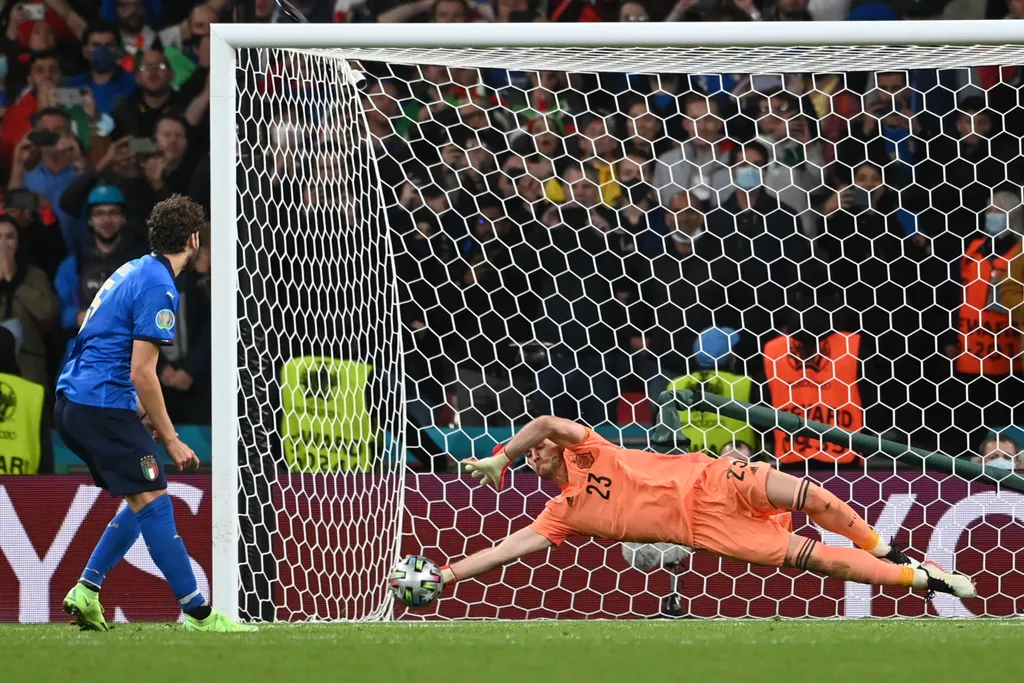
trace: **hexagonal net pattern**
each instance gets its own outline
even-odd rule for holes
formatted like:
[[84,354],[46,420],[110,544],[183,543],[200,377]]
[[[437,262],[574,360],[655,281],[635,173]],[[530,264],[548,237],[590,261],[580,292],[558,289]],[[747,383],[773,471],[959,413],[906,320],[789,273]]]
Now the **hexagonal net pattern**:
[[[690,451],[759,459],[815,480],[852,504],[883,536],[977,579],[980,598],[969,602],[833,582],[806,573],[757,567],[673,546],[628,546],[581,538],[456,587],[425,611],[393,606],[384,580],[397,555],[423,553],[441,564],[492,545],[536,516],[559,490],[520,465],[503,493],[471,487],[452,461],[483,456],[537,414],[581,420],[615,443],[648,450],[660,391],[696,387],[956,457],[977,459],[999,472],[1014,468],[1020,447],[1024,255],[1022,69],[988,65],[1024,63],[1020,46],[904,48],[357,50],[238,50],[238,203],[240,506],[242,612],[266,620],[650,617],[660,615],[708,617],[962,616],[1015,614],[1023,591],[1024,498],[873,452],[858,452],[709,412],[680,415]],[[831,544],[851,545],[796,513],[794,531]]]

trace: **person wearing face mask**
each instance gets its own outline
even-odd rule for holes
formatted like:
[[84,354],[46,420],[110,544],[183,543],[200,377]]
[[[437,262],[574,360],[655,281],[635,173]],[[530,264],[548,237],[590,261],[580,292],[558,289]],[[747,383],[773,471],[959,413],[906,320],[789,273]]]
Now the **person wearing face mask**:
[[55,283],[61,309],[61,328],[68,336],[68,352],[92,302],[97,292],[114,271],[126,262],[142,256],[145,251],[125,228],[127,223],[125,197],[116,186],[100,184],[95,186],[89,194],[84,211],[84,218],[92,234],[92,245],[68,256],[58,268]]
[[119,64],[120,52],[116,26],[107,22],[98,21],[89,24],[82,38],[83,54],[88,64],[88,71],[66,80],[65,87],[91,88],[97,111],[101,114],[111,115],[120,100],[131,95],[136,89],[134,77],[123,70]]
[[954,363],[954,376],[946,385],[942,404],[959,406],[953,413],[954,429],[946,431],[943,450],[952,455],[963,453],[980,437],[980,433],[995,426],[1015,423],[1022,393],[1021,371],[1024,363],[1022,332],[1011,325],[1010,309],[1006,308],[1002,291],[1009,282],[1010,264],[1021,259],[1024,216],[1019,189],[1006,187],[993,192],[990,206],[982,217],[984,233],[969,242],[960,263],[963,298],[956,317],[955,338],[946,343],[945,350]]
[[715,263],[717,281],[730,283],[729,305],[737,312],[742,311],[741,326],[758,340],[773,327],[772,312],[780,309],[784,301],[785,290],[799,280],[798,265],[810,261],[810,242],[799,232],[793,210],[778,200],[763,186],[762,171],[768,160],[768,151],[758,142],[748,142],[731,153],[733,194],[707,217],[708,231],[720,240],[726,257]]
[[1015,440],[1004,433],[992,433],[983,440],[974,459],[976,463],[983,465],[986,470],[994,470],[993,474],[999,474],[1014,470],[1019,467],[1018,460],[1021,450]]

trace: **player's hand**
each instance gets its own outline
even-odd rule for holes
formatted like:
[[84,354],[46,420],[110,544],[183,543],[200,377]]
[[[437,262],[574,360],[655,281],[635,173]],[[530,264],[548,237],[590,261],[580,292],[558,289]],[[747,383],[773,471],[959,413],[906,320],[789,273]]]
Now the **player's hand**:
[[178,471],[184,471],[186,468],[198,471],[200,465],[199,460],[191,448],[176,437],[165,444],[168,453],[177,467]]
[[504,486],[504,475],[511,463],[505,452],[503,447],[499,445],[496,449],[496,454],[481,460],[470,459],[462,462],[463,468],[475,478],[480,480],[481,485],[491,485],[500,491]]
[[142,424],[151,434],[152,438],[155,443],[163,443],[163,439],[157,431],[153,425],[151,420],[147,415],[143,415],[141,419]]

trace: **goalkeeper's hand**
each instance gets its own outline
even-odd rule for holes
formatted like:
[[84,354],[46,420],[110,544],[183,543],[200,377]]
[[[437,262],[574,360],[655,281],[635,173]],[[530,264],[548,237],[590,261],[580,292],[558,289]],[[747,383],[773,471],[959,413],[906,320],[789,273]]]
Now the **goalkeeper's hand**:
[[506,471],[511,463],[504,451],[504,447],[499,444],[494,450],[495,455],[479,460],[465,460],[462,464],[464,469],[469,472],[475,478],[479,479],[482,485],[490,484],[500,491],[504,486],[504,479]]

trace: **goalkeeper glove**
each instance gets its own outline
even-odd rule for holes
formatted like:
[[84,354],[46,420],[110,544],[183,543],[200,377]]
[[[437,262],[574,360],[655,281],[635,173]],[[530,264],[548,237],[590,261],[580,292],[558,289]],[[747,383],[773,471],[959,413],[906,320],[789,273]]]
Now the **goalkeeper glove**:
[[462,463],[465,470],[471,473],[474,478],[480,479],[482,485],[489,484],[495,487],[499,491],[503,489],[505,474],[511,463],[504,450],[503,446],[499,444],[494,449],[494,455],[480,460],[467,460]]

